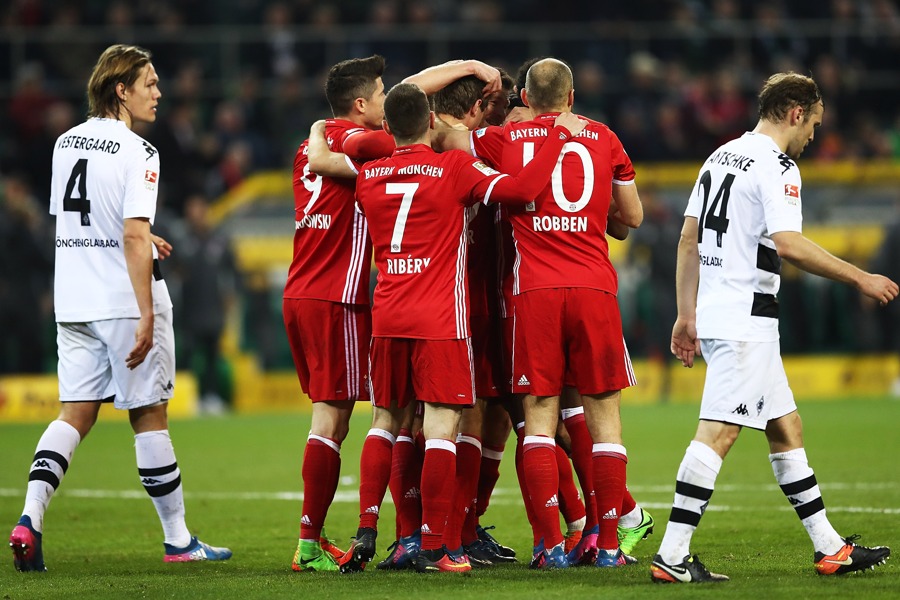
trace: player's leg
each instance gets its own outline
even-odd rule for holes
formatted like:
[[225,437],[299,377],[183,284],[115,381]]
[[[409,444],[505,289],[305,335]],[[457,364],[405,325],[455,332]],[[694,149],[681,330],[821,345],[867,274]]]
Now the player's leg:
[[[467,540],[462,539],[463,525],[470,515],[474,517],[476,506],[478,482],[482,456],[482,443],[481,438],[486,400],[477,397],[473,407],[462,410],[456,440],[456,469],[455,488],[452,493],[452,500],[443,536],[443,544],[455,553],[464,551],[463,545],[469,546],[478,538],[473,526]],[[493,566],[488,557],[478,555],[469,559],[474,566]]]
[[42,548],[43,519],[48,505],[68,469],[77,446],[90,430],[96,420],[101,402],[67,402],[62,404],[59,417],[48,425],[37,444],[29,473],[25,500],[21,516],[10,536],[10,545],[13,551],[15,568],[20,571],[45,571]]
[[88,433],[96,421],[101,401],[112,394],[112,382],[109,370],[109,360],[106,345],[91,329],[90,324],[61,324],[57,325],[59,391],[61,404],[59,417],[48,425],[37,444],[29,473],[26,495],[22,515],[10,536],[10,545],[14,555],[14,565],[18,571],[45,571],[42,551],[43,519],[48,505],[68,469],[77,446]]
[[567,534],[567,543],[570,563],[592,564],[597,558],[597,539],[599,528],[596,511],[596,502],[592,477],[592,439],[585,420],[581,396],[572,386],[565,386],[561,403],[561,422],[570,439],[572,463],[581,486],[585,509],[585,519],[580,530],[576,532],[572,530],[572,525],[567,520],[570,530]]
[[417,402],[414,414],[409,412],[402,423],[393,449],[389,487],[395,508],[397,529],[395,540],[389,547],[389,556],[377,565],[377,569],[401,570],[413,567],[412,561],[419,552],[421,545],[421,535],[419,529],[421,522],[421,501],[419,488],[421,479],[423,452],[419,450],[415,438],[416,433],[421,434],[421,414],[425,408]]
[[677,472],[675,494],[671,514],[658,552],[651,567],[651,576],[657,582],[698,582],[726,580],[727,577],[709,572],[698,559],[690,554],[690,542],[713,493],[716,480],[724,458],[740,432],[740,426],[722,422],[701,420],[694,438],[688,447]]
[[828,520],[824,503],[814,472],[809,465],[803,445],[801,420],[797,411],[793,411],[768,423],[766,433],[770,448],[769,458],[778,484],[801,520],[814,546],[814,564],[818,573],[824,575],[836,575],[873,568],[884,563],[890,555],[890,549],[884,546],[868,547],[855,544],[856,537],[841,538]]

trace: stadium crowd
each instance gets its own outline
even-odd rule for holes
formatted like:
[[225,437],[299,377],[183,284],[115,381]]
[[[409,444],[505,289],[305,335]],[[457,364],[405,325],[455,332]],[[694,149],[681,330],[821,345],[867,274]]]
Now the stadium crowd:
[[[409,0],[334,2],[255,0],[228,2],[158,0],[142,4],[41,0],[12,0],[0,9],[0,59],[0,210],[13,234],[0,236],[5,251],[0,268],[0,312],[11,333],[0,352],[0,372],[52,370],[52,322],[48,297],[52,262],[47,241],[53,226],[46,212],[52,140],[79,121],[86,109],[81,85],[93,56],[112,41],[131,41],[152,48],[165,97],[155,126],[137,130],[159,148],[162,159],[161,224],[182,231],[187,199],[200,193],[212,201],[257,170],[286,169],[311,122],[330,113],[320,89],[329,66],[345,56],[385,55],[389,66],[388,85],[427,66],[429,33],[511,31],[510,44],[483,41],[449,45],[445,51],[480,58],[513,72],[530,47],[515,35],[527,36],[547,20],[543,3],[488,0],[462,2]],[[597,29],[588,39],[565,43],[564,33],[549,35],[541,53],[565,58],[573,65],[580,113],[613,125],[635,162],[697,160],[709,149],[745,130],[753,119],[755,90],[768,73],[789,70],[812,73],[827,99],[828,115],[806,160],[900,158],[900,92],[894,60],[900,47],[900,10],[889,0],[775,3],[733,0],[603,3],[570,0],[554,4],[554,21]],[[636,234],[624,276],[636,280],[635,314],[624,314],[637,356],[665,354],[665,345],[653,337],[657,323],[671,320],[650,301],[654,278],[671,281],[672,255],[653,249],[655,243],[666,249],[679,220],[662,200],[648,212],[648,233]],[[886,347],[879,328],[840,292],[833,292],[816,323],[848,308],[859,317],[823,337],[800,308],[809,292],[798,279],[785,279],[786,313],[797,312],[789,351]],[[302,37],[313,30],[320,35],[309,42]],[[342,27],[363,35],[342,36]],[[860,341],[853,331],[871,332]]]

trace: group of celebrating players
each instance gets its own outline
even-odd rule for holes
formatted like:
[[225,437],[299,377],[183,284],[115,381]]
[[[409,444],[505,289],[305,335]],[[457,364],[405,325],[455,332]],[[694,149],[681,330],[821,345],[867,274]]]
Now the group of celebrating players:
[[[653,529],[653,518],[638,506],[625,488],[626,452],[621,439],[618,391],[635,383],[616,301],[616,274],[608,256],[606,233],[622,238],[643,219],[631,162],[615,135],[605,125],[574,116],[572,72],[563,62],[548,58],[523,64],[518,85],[506,74],[479,61],[452,61],[411,76],[384,95],[382,58],[377,56],[340,62],[329,72],[325,92],[336,119],[316,123],[296,156],[294,170],[296,221],[294,257],[284,295],[284,319],[301,383],[313,402],[313,421],[303,463],[304,503],[294,570],[359,571],[374,558],[380,505],[389,486],[397,512],[397,533],[389,555],[378,568],[459,571],[515,560],[514,551],[497,543],[477,522],[487,507],[512,424],[518,436],[516,463],[527,514],[534,533],[533,568],[558,568],[580,563],[611,567],[635,562],[628,553]],[[341,447],[355,400],[371,400],[375,409],[361,457],[359,530],[348,552],[340,552],[321,532],[338,481]],[[378,275],[369,321],[368,272],[372,247]],[[580,497],[572,478],[570,456],[584,493]],[[564,536],[558,523],[561,510],[569,529]]]

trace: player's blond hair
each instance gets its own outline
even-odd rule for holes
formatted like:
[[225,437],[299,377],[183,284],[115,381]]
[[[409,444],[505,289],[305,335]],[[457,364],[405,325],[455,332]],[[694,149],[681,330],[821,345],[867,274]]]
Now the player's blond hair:
[[94,67],[87,86],[87,94],[89,106],[88,117],[105,117],[118,118],[122,102],[116,91],[117,83],[123,83],[127,89],[134,85],[141,71],[151,60],[151,53],[146,49],[132,45],[117,44],[109,47],[102,53]]
[[771,75],[764,84],[758,96],[758,102],[759,118],[775,123],[782,121],[793,107],[799,106],[804,109],[805,120],[811,117],[813,105],[823,101],[819,89],[815,81],[810,77],[793,72],[785,72]]

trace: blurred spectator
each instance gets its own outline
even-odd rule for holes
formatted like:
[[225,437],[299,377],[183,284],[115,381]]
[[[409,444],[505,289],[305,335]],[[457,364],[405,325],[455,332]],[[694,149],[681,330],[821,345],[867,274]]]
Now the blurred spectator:
[[197,372],[202,410],[212,413],[221,413],[231,400],[222,370],[221,340],[227,317],[234,305],[238,284],[238,276],[234,255],[229,237],[213,227],[210,221],[207,198],[193,194],[185,203],[184,234],[173,241],[172,259],[180,285],[181,301],[175,304],[177,320],[180,324],[181,344],[184,363]]
[[16,176],[8,176],[0,180],[0,332],[0,373],[37,373],[46,371],[48,357],[46,347],[47,333],[53,322],[51,289],[53,268],[53,234],[46,206],[49,201],[41,203],[34,198],[24,178]]
[[[900,281],[900,199],[895,204],[893,217],[885,232],[885,236],[879,249],[870,264],[870,271],[884,275],[895,281]],[[900,305],[892,302],[887,306],[878,309],[882,335],[882,350],[892,352],[900,356]],[[900,396],[900,376],[893,383],[891,391],[894,396]]]
[[46,88],[44,77],[44,67],[39,63],[26,63],[19,68],[16,77],[15,90],[9,103],[8,110],[10,120],[16,141],[21,144],[26,144],[39,135],[42,129],[45,115],[48,108],[60,100]]

